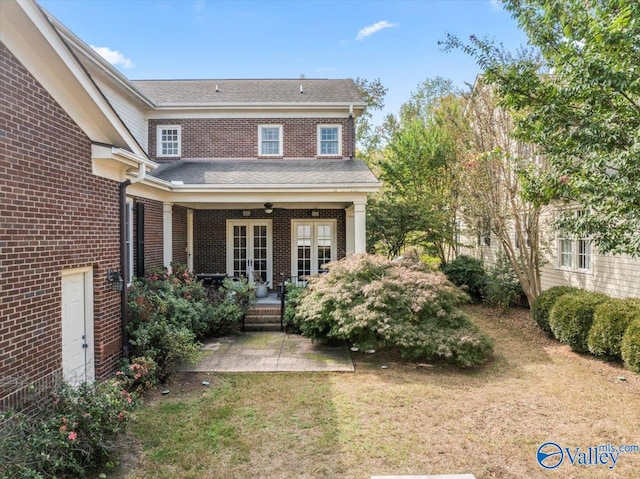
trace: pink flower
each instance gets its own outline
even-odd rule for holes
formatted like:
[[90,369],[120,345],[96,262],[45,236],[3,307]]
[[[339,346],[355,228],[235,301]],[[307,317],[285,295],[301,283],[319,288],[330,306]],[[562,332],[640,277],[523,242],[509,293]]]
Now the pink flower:
[[67,429],[66,425],[63,425],[59,428],[60,432],[65,432]]
[[70,441],[74,441],[77,437],[77,433],[75,431],[71,431],[68,436],[68,438]]

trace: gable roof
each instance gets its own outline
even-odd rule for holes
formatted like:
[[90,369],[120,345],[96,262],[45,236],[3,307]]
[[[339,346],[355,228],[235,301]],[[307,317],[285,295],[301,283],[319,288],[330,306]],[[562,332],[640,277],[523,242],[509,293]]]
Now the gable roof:
[[293,187],[310,186],[365,188],[378,189],[380,183],[365,163],[359,160],[316,160],[302,159],[268,160],[239,159],[233,160],[217,160],[177,160],[161,164],[159,168],[152,173],[154,177],[170,182],[181,182],[186,185],[229,187],[250,187],[289,186]]
[[137,142],[101,91],[61,37],[46,13],[40,8],[34,0],[23,0],[18,2],[1,2],[0,11],[0,39],[30,73],[48,92],[84,132],[94,144],[110,145],[118,151],[126,152],[131,162],[153,166],[144,151]]
[[362,108],[366,105],[361,96],[353,80],[348,79],[211,79],[209,80],[131,80],[133,84],[159,106],[214,106],[248,104],[261,105],[306,105],[317,104],[352,105]]

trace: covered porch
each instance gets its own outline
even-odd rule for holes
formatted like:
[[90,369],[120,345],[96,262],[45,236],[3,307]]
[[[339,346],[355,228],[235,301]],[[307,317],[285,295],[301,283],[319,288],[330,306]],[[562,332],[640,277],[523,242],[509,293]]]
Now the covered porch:
[[356,160],[227,160],[191,161],[179,160],[161,166],[151,180],[167,185],[169,190],[162,202],[163,264],[168,267],[173,262],[185,262],[195,273],[222,274],[267,282],[271,290],[285,277],[321,274],[324,264],[366,250],[366,207],[367,195],[378,190],[379,182],[364,163]]

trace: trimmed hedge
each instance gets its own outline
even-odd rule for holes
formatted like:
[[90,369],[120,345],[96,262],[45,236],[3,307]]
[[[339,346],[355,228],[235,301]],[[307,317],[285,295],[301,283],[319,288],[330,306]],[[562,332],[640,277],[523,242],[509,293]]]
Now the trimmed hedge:
[[556,339],[570,346],[573,351],[581,353],[589,352],[587,338],[593,322],[594,313],[597,306],[609,299],[606,295],[583,290],[578,292],[565,294],[558,299],[552,308],[550,313],[549,320],[550,327]]
[[625,365],[628,369],[637,373],[640,373],[640,315],[638,315],[631,323],[628,327],[623,337],[621,344],[621,355]]
[[589,351],[596,356],[603,356],[613,358],[621,358],[621,353],[620,349],[622,339],[627,328],[634,318],[640,315],[640,300],[635,298],[628,298],[624,299],[611,299],[599,305],[595,310],[593,324],[589,332],[587,340]]
[[532,314],[533,318],[541,329],[546,332],[549,336],[553,336],[551,328],[549,324],[549,315],[551,310],[558,299],[562,296],[568,293],[574,293],[581,290],[578,288],[567,286],[556,286],[548,289],[539,294],[532,305]]

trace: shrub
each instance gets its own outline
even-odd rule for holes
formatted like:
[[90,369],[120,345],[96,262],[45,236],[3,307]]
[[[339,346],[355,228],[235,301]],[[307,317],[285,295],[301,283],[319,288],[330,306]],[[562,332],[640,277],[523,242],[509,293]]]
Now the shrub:
[[449,263],[443,264],[442,270],[449,280],[455,285],[465,290],[474,301],[480,301],[482,297],[482,292],[486,279],[486,274],[481,260],[465,255],[461,255]]
[[479,331],[457,307],[469,297],[449,282],[443,274],[435,273],[414,257],[405,257],[399,261],[390,261],[380,257],[364,254],[357,254],[328,265],[328,273],[310,282],[307,292],[303,294],[297,312],[302,333],[313,338],[331,337],[345,339],[364,349],[386,346],[398,349],[404,357],[415,360],[441,357],[459,366],[466,367],[480,364],[486,361],[492,352],[491,340]]
[[621,355],[625,365],[628,369],[637,373],[640,373],[640,316],[637,315],[633,321],[628,326],[621,343]]
[[300,317],[296,313],[298,308],[307,289],[306,287],[297,285],[293,283],[286,283],[286,297],[283,323],[288,331],[296,332],[300,332]]
[[549,323],[549,315],[553,306],[558,299],[565,294],[570,293],[574,293],[580,291],[578,288],[567,286],[554,286],[540,293],[534,301],[532,308],[532,314],[533,318],[540,328],[550,336],[553,334]]
[[587,338],[593,322],[593,318],[596,307],[609,298],[605,295],[582,290],[574,293],[569,293],[562,296],[556,301],[550,312],[549,324],[556,339],[570,346],[573,351],[583,353],[588,352]]
[[487,272],[484,286],[482,292],[484,302],[491,305],[498,306],[505,312],[513,305],[519,304],[523,293],[522,288],[510,263],[505,254],[499,254],[494,265]]
[[116,437],[125,430],[134,404],[133,396],[121,387],[118,381],[112,380],[107,382],[84,384],[76,388],[63,384],[46,395],[26,412],[9,412],[0,417],[0,462],[3,466],[7,477],[47,478],[52,477],[86,477],[104,467],[116,452]]
[[627,298],[625,299],[611,299],[599,305],[595,310],[593,323],[588,335],[587,342],[589,351],[593,354],[599,356],[606,356],[612,358],[621,358],[621,353],[620,349],[623,336],[628,326],[634,318],[640,314],[640,300],[633,298]]
[[226,278],[220,288],[208,287],[208,300],[212,308],[209,313],[207,335],[210,336],[218,336],[230,333],[238,325],[249,306],[255,299],[253,292],[253,288],[246,279],[238,280],[239,279]]

